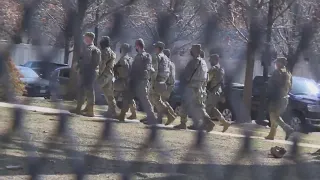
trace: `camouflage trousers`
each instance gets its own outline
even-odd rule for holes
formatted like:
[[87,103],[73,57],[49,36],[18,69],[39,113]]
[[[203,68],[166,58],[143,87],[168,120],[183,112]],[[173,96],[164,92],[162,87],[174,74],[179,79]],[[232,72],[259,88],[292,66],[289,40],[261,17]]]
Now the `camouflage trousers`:
[[100,85],[102,89],[106,100],[108,104],[108,111],[114,113],[115,113],[116,107],[116,102],[114,96],[114,84],[112,80],[113,80],[113,76],[109,74],[103,74],[98,77],[98,82]]
[[201,88],[186,87],[184,91],[183,98],[182,107],[183,111],[183,115],[188,115],[193,121],[193,125],[198,128],[201,123],[199,120],[202,120],[202,124],[205,124],[211,122],[211,119],[209,115],[207,114],[204,102],[203,101],[203,93]]
[[206,108],[207,112],[211,118],[217,118],[221,123],[225,123],[226,121],[225,119],[219,110],[218,110],[217,106],[220,101],[221,97],[219,93],[215,92],[208,92],[206,102]]
[[275,137],[278,125],[286,132],[293,131],[293,130],[289,125],[285,123],[281,117],[282,114],[286,109],[288,102],[288,98],[283,98],[277,102],[273,102],[269,103],[269,113],[271,126],[269,134],[267,137],[269,138],[273,138]]
[[[136,115],[136,111],[137,109],[136,104],[134,100],[133,98],[131,102],[129,102],[129,110],[130,110],[132,114]],[[125,91],[120,91],[122,92],[115,92],[115,97],[117,97],[122,94],[123,96],[125,93]],[[121,109],[124,108],[123,106]]]
[[155,92],[154,91],[150,91],[150,99],[152,104],[156,109],[158,113],[158,119],[159,121],[162,120],[164,114],[167,114],[168,118],[173,118],[175,119],[176,114],[172,107],[171,106],[168,101],[169,101],[170,96],[173,89],[172,87],[168,87],[167,90],[160,94],[158,94]]
[[77,108],[81,108],[85,101],[86,99],[87,101],[87,106],[92,106],[95,104],[95,100],[94,87],[95,79],[93,76],[91,79],[85,78],[83,74],[81,74],[80,77],[80,83],[77,100]]
[[156,117],[149,99],[149,81],[147,80],[142,80],[138,82],[131,82],[130,86],[124,95],[123,106],[122,110],[124,111],[122,112],[127,112],[129,109],[130,103],[133,101],[134,97],[138,98],[138,99],[141,104],[142,108],[147,115],[147,118],[149,122],[156,122]]

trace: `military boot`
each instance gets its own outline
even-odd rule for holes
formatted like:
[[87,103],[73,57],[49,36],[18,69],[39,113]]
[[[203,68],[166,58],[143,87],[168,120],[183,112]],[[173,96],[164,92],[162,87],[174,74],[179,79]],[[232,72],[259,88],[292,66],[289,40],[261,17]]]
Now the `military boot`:
[[231,125],[231,123],[227,121],[223,118],[224,119],[220,119],[220,123],[222,124],[223,128],[222,132],[226,132]]
[[94,106],[92,105],[87,105],[88,109],[87,107],[87,111],[83,112],[82,115],[90,117],[94,117],[95,116],[94,113]]
[[128,119],[133,120],[133,119],[137,119],[136,108],[135,106],[131,105],[130,106],[131,115],[128,117]]
[[215,124],[212,120],[211,122],[211,118],[209,116],[205,116],[204,118],[203,125],[204,126],[203,129],[204,130],[208,131],[206,132],[211,132],[213,129],[215,125]]
[[180,124],[173,127],[175,129],[184,130],[182,129],[187,129],[186,123],[180,123]]
[[122,108],[121,111],[117,119],[121,122],[125,122],[125,119],[126,113]]
[[266,140],[274,140],[276,133],[276,128],[275,128],[271,126],[270,131],[268,135],[268,136],[265,137]]
[[285,140],[288,140],[290,136],[294,133],[294,131],[291,127],[289,128],[286,130],[285,129],[286,137],[285,135]]

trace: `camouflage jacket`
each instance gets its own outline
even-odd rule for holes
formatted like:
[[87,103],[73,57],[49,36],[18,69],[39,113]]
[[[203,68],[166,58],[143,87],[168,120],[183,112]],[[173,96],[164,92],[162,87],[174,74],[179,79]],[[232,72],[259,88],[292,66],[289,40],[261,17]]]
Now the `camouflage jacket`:
[[81,74],[87,74],[98,73],[99,69],[99,64],[101,60],[101,53],[99,49],[95,46],[92,44],[88,46],[85,46],[82,50],[80,58],[78,63],[78,67]]
[[152,66],[154,70],[154,71],[151,78],[152,82],[158,81],[159,82],[166,82],[170,74],[170,60],[161,52],[153,57],[152,62]]
[[150,54],[144,51],[141,53],[139,53],[136,55],[132,64],[132,67],[130,75],[130,79],[135,82],[137,82],[145,80],[150,80],[151,76],[151,74],[154,70],[152,67],[152,58]]
[[292,83],[292,76],[290,72],[285,68],[281,68],[283,69],[276,69],[272,74],[268,81],[268,89],[267,87],[268,97],[269,101],[277,101],[281,99],[282,98],[288,97],[288,94],[291,89]]
[[217,65],[211,67],[211,68],[208,73],[208,79],[207,90],[211,92],[222,92],[222,88],[224,75],[224,69],[219,65],[221,64],[217,64]]
[[186,84],[189,87],[198,88],[202,88],[207,81],[208,75],[207,76],[208,70],[208,68],[206,63],[202,58],[198,57],[198,58],[193,59],[190,61],[188,63],[184,71],[184,76]]
[[127,54],[123,56],[122,56],[115,66],[114,69],[115,74],[116,78],[127,79],[129,78],[129,75],[131,70],[132,60],[133,62],[132,57],[131,57]]
[[114,74],[113,69],[115,64],[116,54],[112,51],[110,47],[108,47],[106,48],[101,50],[101,60],[99,70],[99,75],[109,75],[113,76]]

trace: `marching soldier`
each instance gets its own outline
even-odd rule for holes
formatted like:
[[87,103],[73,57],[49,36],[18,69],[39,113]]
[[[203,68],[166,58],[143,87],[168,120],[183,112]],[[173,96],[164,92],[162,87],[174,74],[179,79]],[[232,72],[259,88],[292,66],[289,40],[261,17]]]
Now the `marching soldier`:
[[[128,53],[130,52],[130,45],[126,43],[125,43],[121,45],[120,50],[121,57],[115,66],[114,69],[116,79],[114,85],[114,89],[116,94],[117,93],[124,95],[124,94],[126,90],[129,86],[129,77],[131,69],[132,61],[133,61],[132,57],[130,57]],[[137,117],[135,100],[134,102],[133,98],[131,102],[129,102],[129,107],[131,112],[131,116],[128,117],[128,119],[136,119]],[[120,122],[125,120],[119,118],[123,118],[123,116],[118,118]]]
[[193,120],[194,127],[199,128],[198,119],[203,121],[201,125],[203,129],[208,132],[212,131],[215,124],[211,120],[209,116],[206,111],[205,106],[203,99],[203,88],[205,85],[203,84],[207,82],[207,77],[208,69],[205,61],[200,57],[201,49],[201,44],[192,45],[190,52],[192,57],[193,57],[191,61],[189,61],[183,73],[182,80],[185,87],[183,97],[183,108],[187,113]]
[[108,36],[104,36],[100,42],[101,52],[101,60],[100,64],[99,71],[98,81],[101,86],[108,104],[108,108],[107,113],[108,116],[113,117],[116,115],[116,104],[114,96],[114,89],[113,85],[114,85],[113,81],[114,75],[113,69],[115,64],[116,54],[111,50],[110,45],[110,39]]
[[[180,129],[180,130],[188,128],[187,127],[186,125],[188,118],[188,116],[186,110],[182,107],[177,107],[179,108],[178,111],[180,118],[180,124],[173,127],[176,129]],[[203,50],[201,50],[200,52],[200,56],[203,60],[205,58],[205,54]],[[189,126],[188,129],[189,129],[193,130],[198,128],[193,125]],[[206,97],[206,94],[204,94],[203,100],[205,101]],[[205,82],[204,85],[206,85]]]
[[79,77],[80,84],[80,88],[78,93],[77,104],[76,108],[70,111],[72,113],[80,114],[81,112],[81,109],[84,103],[85,99],[87,99],[87,107],[82,113],[84,115],[92,117],[94,116],[94,99],[95,101],[94,92],[94,85],[99,69],[99,65],[101,57],[101,53],[100,51],[93,43],[95,36],[95,34],[90,32],[86,32],[84,36],[84,40],[85,46],[81,53],[81,56],[78,63],[77,70],[79,72],[80,78]]
[[211,68],[208,73],[209,78],[208,79],[207,87],[208,95],[206,105],[206,109],[211,118],[217,118],[223,126],[223,131],[221,132],[224,132],[228,129],[231,124],[232,123],[227,122],[223,116],[217,108],[217,103],[224,99],[223,95],[222,88],[224,76],[224,69],[220,66],[219,61],[219,55],[213,53],[210,57],[210,63],[212,67]]
[[[163,52],[165,56],[169,59],[169,63],[170,73],[168,78],[166,82],[167,90],[163,92],[162,96],[161,96],[164,102],[168,108],[170,114],[174,114],[172,115],[177,116],[173,109],[172,108],[168,101],[169,101],[170,96],[174,88],[175,82],[175,64],[171,61],[170,56],[171,58],[171,53],[169,49],[164,49]],[[174,121],[170,121],[168,120],[165,125],[168,125],[172,123]],[[175,119],[170,119],[173,120]]]
[[125,94],[124,98],[125,96],[123,107],[119,116],[120,121],[125,118],[125,115],[129,108],[129,105],[132,101],[134,97],[137,97],[142,106],[143,110],[146,112],[148,121],[152,123],[156,123],[156,118],[150,102],[148,98],[148,94],[149,90],[148,86],[150,82],[151,74],[154,70],[152,67],[152,58],[150,54],[146,52],[144,48],[145,46],[144,42],[141,38],[135,41],[135,46],[137,53],[132,64],[132,68],[130,74],[129,87]]
[[166,104],[162,99],[163,92],[167,91],[167,87],[166,83],[169,77],[170,73],[170,61],[163,53],[163,52],[165,45],[163,42],[158,42],[154,44],[154,45],[156,53],[153,60],[154,68],[155,71],[152,76],[151,81],[150,97],[152,103],[156,109],[158,113],[158,123],[162,123],[162,114],[166,114],[168,119],[168,122],[173,122],[175,118],[175,114],[172,114],[173,111],[170,105]]
[[286,109],[288,102],[288,94],[291,88],[292,84],[292,76],[290,72],[286,69],[287,59],[283,57],[280,57],[276,59],[275,64],[276,69],[274,71],[268,81],[268,85],[267,92],[268,90],[269,112],[271,126],[269,134],[264,138],[270,140],[274,140],[274,136],[275,137],[278,124],[280,125],[282,129],[286,132],[286,138],[284,139],[288,139],[289,137],[294,131],[289,125],[285,123],[281,117],[281,115]]

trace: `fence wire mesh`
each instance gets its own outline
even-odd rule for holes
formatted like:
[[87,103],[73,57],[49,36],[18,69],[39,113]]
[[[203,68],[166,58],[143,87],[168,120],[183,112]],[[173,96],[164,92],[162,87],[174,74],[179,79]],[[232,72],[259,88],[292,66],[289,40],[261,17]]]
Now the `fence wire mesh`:
[[[6,64],[13,48],[16,37],[27,34],[34,39],[41,45],[43,44],[40,29],[35,26],[33,20],[35,11],[40,8],[41,0],[32,1],[21,1],[23,8],[22,22],[18,29],[11,37],[12,43],[1,49],[0,59],[1,67],[0,75],[8,102],[15,104],[11,109],[11,126],[6,129],[6,133],[2,134],[0,141],[1,156],[5,156],[6,149],[10,148],[10,144],[21,147],[26,154],[26,163],[28,179],[41,179],[45,166],[50,160],[50,156],[57,150],[61,151],[69,162],[72,169],[70,174],[74,174],[74,179],[81,180],[92,174],[92,170],[101,163],[96,157],[106,145],[112,149],[111,153],[115,160],[109,165],[118,170],[112,170],[119,175],[119,179],[127,180],[132,179],[136,176],[144,178],[138,172],[148,164],[142,162],[151,153],[157,153],[158,172],[169,174],[165,179],[188,179],[188,175],[196,168],[201,167],[203,175],[200,179],[224,179],[228,180],[235,179],[284,179],[288,178],[305,179],[316,179],[320,177],[314,175],[318,171],[300,158],[298,143],[300,139],[297,135],[293,139],[288,159],[293,162],[295,176],[287,176],[291,168],[288,164],[276,166],[270,171],[260,167],[258,155],[253,148],[254,141],[252,132],[259,131],[257,127],[243,129],[244,137],[231,165],[223,169],[215,164],[215,156],[206,141],[208,136],[214,136],[200,131],[194,134],[194,140],[190,147],[184,147],[188,150],[179,164],[171,163],[172,154],[166,141],[166,137],[161,134],[162,130],[157,126],[150,126],[149,131],[141,145],[137,150],[133,160],[127,160],[124,155],[126,151],[121,145],[124,140],[119,138],[119,132],[115,131],[116,122],[106,117],[103,122],[103,127],[99,137],[94,145],[87,151],[79,150],[79,144],[77,136],[70,126],[70,115],[59,98],[59,91],[56,87],[52,87],[51,91],[54,107],[60,110],[57,116],[57,124],[54,131],[50,136],[49,141],[43,144],[44,148],[37,147],[24,124],[26,111],[25,107],[33,101],[29,99],[21,101],[14,92],[13,81]],[[201,35],[197,42],[202,44],[205,51],[209,52],[220,43],[218,32],[225,17],[231,16],[228,11],[234,1],[208,1],[204,0],[194,1],[170,1],[169,10],[162,10],[157,17],[155,29],[149,31],[157,32],[152,41],[160,40],[168,44],[174,41],[173,34],[177,33],[171,26],[177,22],[178,14],[183,11],[184,3],[192,3],[195,9],[199,8],[201,25]],[[236,118],[237,123],[251,122],[250,112],[242,98],[234,94],[231,87],[234,80],[248,64],[246,60],[260,55],[260,49],[264,49],[266,45],[264,40],[266,32],[265,15],[258,7],[267,1],[239,1],[247,11],[245,15],[248,20],[248,36],[247,47],[244,53],[247,57],[238,60],[232,66],[222,61],[222,66],[226,68],[225,87],[224,92]],[[62,30],[57,37],[58,39],[65,38],[65,33],[74,38],[74,52],[79,48],[76,44],[81,40],[81,30],[77,28],[82,22],[81,18],[88,7],[89,1],[82,0],[74,1],[64,0],[66,14]],[[290,65],[292,70],[304,52],[309,49],[316,33],[318,24],[317,7],[313,16],[299,28],[300,37],[296,51],[290,59]],[[132,6],[139,2],[139,0],[130,0],[109,13],[114,19],[106,34],[112,39],[127,37],[121,29],[132,22],[124,20],[126,15],[130,15],[133,10]],[[51,62],[57,53],[55,49],[49,52],[37,51],[37,55],[44,62]],[[254,163],[248,169],[237,164],[244,159],[249,159]],[[156,9],[162,1],[156,1],[149,0],[148,8]],[[192,163],[194,157],[202,158],[206,164],[196,164]],[[263,59],[272,59],[271,52],[266,52]],[[208,10],[209,5],[216,5],[214,13]],[[239,176],[239,171],[249,171],[246,176]],[[309,69],[316,74],[317,69],[313,68]],[[264,174],[273,174],[269,178]],[[319,62],[313,62],[309,64],[316,64]],[[287,4],[292,2],[282,1]]]

